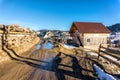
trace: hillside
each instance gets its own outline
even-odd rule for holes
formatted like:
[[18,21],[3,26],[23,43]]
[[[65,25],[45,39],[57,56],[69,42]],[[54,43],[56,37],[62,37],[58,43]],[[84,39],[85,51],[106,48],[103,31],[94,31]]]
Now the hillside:
[[116,24],[109,26],[106,27],[113,32],[120,32],[120,23],[116,23]]

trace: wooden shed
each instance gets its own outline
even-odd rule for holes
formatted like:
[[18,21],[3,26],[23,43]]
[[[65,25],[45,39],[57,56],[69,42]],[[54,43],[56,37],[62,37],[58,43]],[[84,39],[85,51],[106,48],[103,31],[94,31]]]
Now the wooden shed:
[[69,31],[71,35],[73,38],[73,42],[74,42],[80,46],[84,46],[82,47],[87,46],[96,45],[103,44],[107,44],[107,40],[109,36],[110,32],[110,30],[105,27],[102,23],[90,22],[73,22],[72,27],[71,25],[70,31]]

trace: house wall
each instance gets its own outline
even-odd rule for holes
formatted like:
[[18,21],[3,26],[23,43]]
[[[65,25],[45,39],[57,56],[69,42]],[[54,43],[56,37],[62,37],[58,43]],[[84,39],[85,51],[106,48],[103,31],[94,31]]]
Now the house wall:
[[107,33],[84,33],[83,37],[84,35],[83,42],[84,46],[96,45],[103,44],[107,44],[107,39],[109,36],[109,34]]
[[76,34],[74,33],[70,33],[73,40],[72,43],[78,45],[79,47],[80,43],[78,39]]

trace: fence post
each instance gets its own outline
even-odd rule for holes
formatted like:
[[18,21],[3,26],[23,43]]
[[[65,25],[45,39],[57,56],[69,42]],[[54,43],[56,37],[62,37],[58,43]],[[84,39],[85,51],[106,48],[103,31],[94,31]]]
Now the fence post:
[[98,58],[99,60],[101,48],[101,44],[100,43],[98,50]]

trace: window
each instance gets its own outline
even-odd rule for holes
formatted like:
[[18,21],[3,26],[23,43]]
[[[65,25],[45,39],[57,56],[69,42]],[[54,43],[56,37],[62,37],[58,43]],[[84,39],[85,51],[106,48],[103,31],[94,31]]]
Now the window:
[[87,42],[90,42],[90,38],[89,39],[88,37]]

